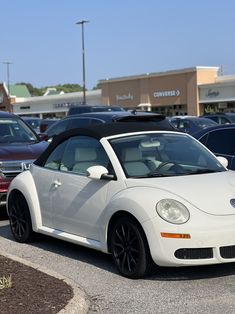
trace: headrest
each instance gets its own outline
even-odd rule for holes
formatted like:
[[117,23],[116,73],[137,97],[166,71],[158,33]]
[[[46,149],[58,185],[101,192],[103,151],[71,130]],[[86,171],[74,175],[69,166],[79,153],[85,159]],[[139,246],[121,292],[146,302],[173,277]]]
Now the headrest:
[[95,149],[93,148],[76,148],[75,153],[75,160],[76,162],[91,161],[95,160],[97,158],[97,154]]
[[123,162],[135,161],[139,161],[142,160],[142,153],[139,148],[135,147],[130,147],[132,148],[127,148],[123,150],[122,154],[122,158]]

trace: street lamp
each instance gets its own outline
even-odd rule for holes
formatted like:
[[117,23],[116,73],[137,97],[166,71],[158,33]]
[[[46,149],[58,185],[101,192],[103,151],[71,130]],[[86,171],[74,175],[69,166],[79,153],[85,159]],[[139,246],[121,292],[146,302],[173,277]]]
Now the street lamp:
[[86,102],[86,94],[85,77],[85,56],[84,39],[84,24],[90,22],[86,20],[82,20],[75,23],[82,26],[82,56],[83,72],[83,103],[85,106]]
[[13,64],[12,63],[12,62],[7,61],[5,62],[1,62],[7,66],[7,81],[8,93],[8,97],[10,100],[10,76],[9,65]]

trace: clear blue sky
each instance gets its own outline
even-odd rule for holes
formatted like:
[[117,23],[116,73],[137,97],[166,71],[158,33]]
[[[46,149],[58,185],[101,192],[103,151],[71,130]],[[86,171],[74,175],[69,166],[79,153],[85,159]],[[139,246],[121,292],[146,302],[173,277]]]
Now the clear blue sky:
[[[0,52],[0,61],[9,61],[14,63],[10,67],[10,83],[28,82],[37,87],[68,83],[77,83],[82,85],[82,66],[81,27],[75,23],[83,18],[91,22],[85,25],[86,87],[90,89],[95,86],[100,79],[179,69],[195,66],[218,66],[223,65],[224,74],[235,74],[235,41],[234,37],[235,25],[235,0],[160,0],[82,0],[0,0],[1,17],[0,22],[1,31]],[[7,81],[6,66],[0,63],[0,82]]]

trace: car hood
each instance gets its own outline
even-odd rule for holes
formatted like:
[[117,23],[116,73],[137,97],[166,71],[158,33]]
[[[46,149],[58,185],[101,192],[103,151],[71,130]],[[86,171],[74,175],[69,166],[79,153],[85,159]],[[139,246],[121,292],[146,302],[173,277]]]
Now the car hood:
[[235,208],[231,205],[230,200],[235,198],[235,171],[225,171],[225,172],[195,175],[159,178],[137,179],[127,179],[126,183],[128,187],[145,187],[149,186],[158,190],[165,191],[172,194],[172,199],[175,196],[181,198],[182,202],[185,200],[201,211],[214,215],[228,215],[235,214]]
[[31,160],[35,159],[45,150],[48,145],[49,144],[43,141],[44,142],[32,143],[21,143],[17,144],[13,143],[8,145],[0,145],[0,161],[17,160]]

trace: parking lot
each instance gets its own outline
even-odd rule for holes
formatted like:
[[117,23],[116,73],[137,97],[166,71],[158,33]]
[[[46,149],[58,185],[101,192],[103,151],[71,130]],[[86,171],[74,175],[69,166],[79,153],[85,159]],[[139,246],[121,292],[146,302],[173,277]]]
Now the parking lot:
[[36,242],[32,244],[20,244],[14,241],[10,232],[7,217],[1,213],[0,228],[0,250],[4,250],[7,253],[12,254],[56,272],[73,280],[87,293],[92,302],[92,307],[91,312],[114,313],[218,313],[235,313],[234,307],[235,287],[235,264],[227,264],[202,267],[178,268],[161,268],[154,271],[153,275],[140,280],[132,280],[124,278],[117,273],[114,265],[110,256],[88,249],[44,236],[40,236]]

